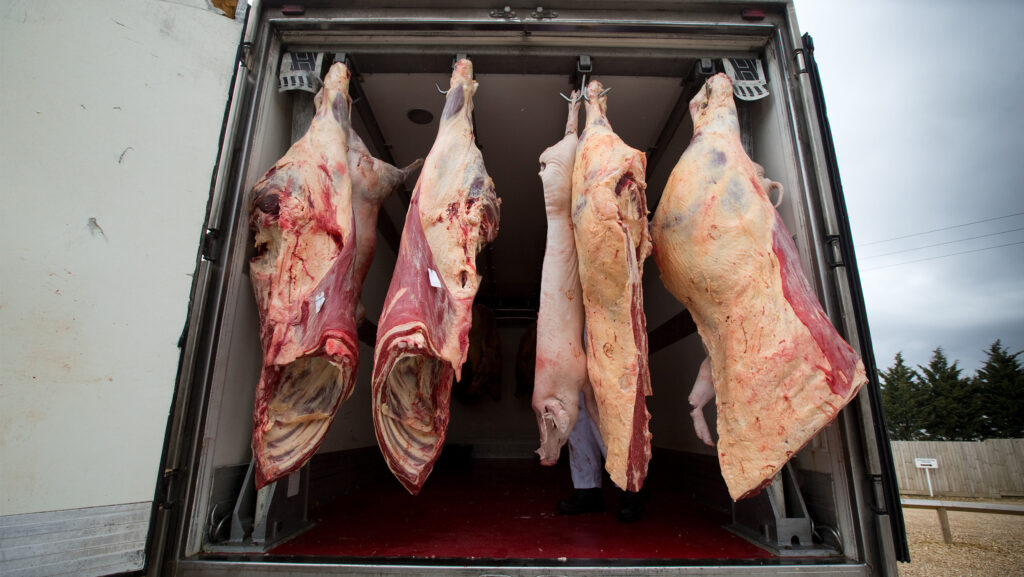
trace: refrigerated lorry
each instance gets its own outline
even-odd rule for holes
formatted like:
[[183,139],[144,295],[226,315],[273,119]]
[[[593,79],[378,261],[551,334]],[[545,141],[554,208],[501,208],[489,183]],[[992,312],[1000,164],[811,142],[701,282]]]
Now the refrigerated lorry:
[[[371,2],[255,2],[232,18],[205,0],[173,2],[11,3],[4,9],[4,163],[13,179],[5,192],[2,401],[2,510],[0,514],[0,570],[9,575],[375,575],[893,575],[908,553],[849,226],[810,38],[799,34],[791,1],[562,1],[540,6],[490,3],[475,0]],[[572,491],[566,459],[551,469],[537,464],[537,428],[516,359],[537,315],[546,219],[536,157],[563,134],[566,95],[587,76],[610,87],[608,119],[626,143],[647,153],[647,205],[654,212],[668,176],[693,134],[686,105],[708,76],[724,70],[758,88],[737,101],[746,150],[786,192],[778,209],[799,248],[802,267],[832,322],[864,359],[870,382],[838,417],[791,460],[768,490],[736,503],[729,498],[714,454],[693,433],[687,397],[704,353],[690,315],[662,286],[652,259],[645,265],[643,285],[650,351],[652,455],[643,521],[621,525],[612,513],[581,517],[556,516],[554,502]],[[352,72],[353,122],[374,155],[400,167],[426,155],[436,133],[452,63],[459,56],[472,59],[478,84],[473,131],[502,204],[499,236],[476,258],[483,280],[476,301],[492,310],[501,345],[502,377],[493,394],[454,398],[446,448],[419,496],[410,496],[390,474],[377,447],[370,410],[369,380],[376,326],[398,252],[412,182],[386,201],[379,217],[377,251],[363,290],[359,380],[310,463],[260,492],[254,488],[250,442],[254,392],[261,365],[257,312],[247,269],[254,251],[246,192],[308,126],[313,94],[295,84],[313,85],[331,62],[345,62]],[[610,512],[617,496],[605,479]]]

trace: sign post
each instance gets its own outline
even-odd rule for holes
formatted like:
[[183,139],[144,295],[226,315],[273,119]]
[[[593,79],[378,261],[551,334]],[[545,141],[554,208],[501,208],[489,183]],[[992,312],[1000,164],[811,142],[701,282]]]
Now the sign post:
[[934,496],[933,492],[932,483],[930,477],[930,469],[938,469],[937,459],[933,458],[914,458],[915,468],[925,469],[930,498]]

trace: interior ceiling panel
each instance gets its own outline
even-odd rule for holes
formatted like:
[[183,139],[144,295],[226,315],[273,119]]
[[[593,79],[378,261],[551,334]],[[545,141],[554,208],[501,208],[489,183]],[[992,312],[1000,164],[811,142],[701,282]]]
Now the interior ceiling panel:
[[[488,172],[502,201],[499,235],[476,262],[485,276],[478,297],[494,307],[537,307],[546,228],[542,186],[538,174],[538,155],[563,137],[568,105],[558,94],[571,92],[568,75],[511,74],[489,74],[478,65],[475,73],[480,86],[474,100],[476,134]],[[401,166],[427,155],[435,138],[445,99],[434,86],[448,89],[448,74],[421,74],[363,73],[361,85],[395,161]],[[646,152],[655,144],[683,88],[679,77],[593,76],[612,90],[608,95],[608,118],[616,132],[628,145]],[[675,136],[662,163],[672,167],[689,138],[688,134]],[[413,108],[427,110],[434,116],[430,124],[416,124],[407,115]],[[648,180],[648,201],[652,210],[664,184],[664,176],[660,182]],[[397,226],[402,227],[405,215],[392,202],[391,215]],[[585,112],[581,109],[580,130],[585,122]],[[668,171],[663,167],[656,172],[667,176]]]

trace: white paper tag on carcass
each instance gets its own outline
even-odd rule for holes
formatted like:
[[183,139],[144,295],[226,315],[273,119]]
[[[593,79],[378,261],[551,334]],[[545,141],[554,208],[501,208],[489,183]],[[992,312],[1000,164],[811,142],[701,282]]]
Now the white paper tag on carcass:
[[322,291],[315,296],[315,313],[319,313],[325,301],[325,295]]
[[733,83],[734,95],[741,100],[752,101],[761,99],[769,95],[767,83],[760,59],[735,59],[725,58],[723,62],[723,68]]
[[436,288],[441,288],[441,283],[439,277],[435,271],[428,268],[428,276],[430,285]]
[[322,65],[324,54],[319,52],[286,52],[282,58],[279,73],[279,92],[294,90],[301,90],[315,94],[322,87],[322,82],[319,76]]

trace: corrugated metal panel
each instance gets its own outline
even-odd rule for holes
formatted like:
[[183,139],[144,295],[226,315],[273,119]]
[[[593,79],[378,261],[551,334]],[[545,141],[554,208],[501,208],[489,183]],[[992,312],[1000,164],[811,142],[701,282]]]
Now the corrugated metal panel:
[[69,575],[89,577],[139,570],[143,567],[145,545],[149,523],[151,502],[137,503],[6,516],[0,517],[0,573],[8,577],[27,577]]

